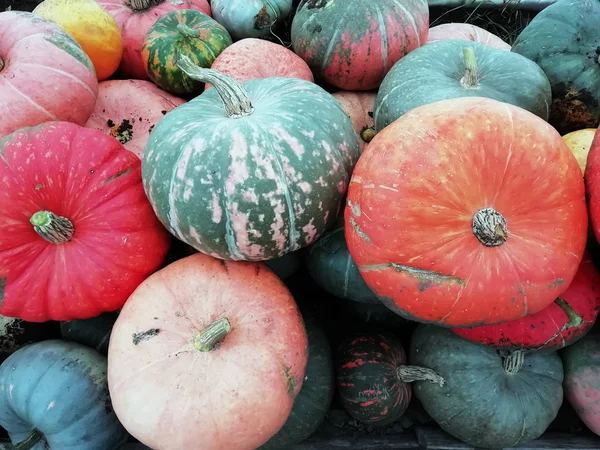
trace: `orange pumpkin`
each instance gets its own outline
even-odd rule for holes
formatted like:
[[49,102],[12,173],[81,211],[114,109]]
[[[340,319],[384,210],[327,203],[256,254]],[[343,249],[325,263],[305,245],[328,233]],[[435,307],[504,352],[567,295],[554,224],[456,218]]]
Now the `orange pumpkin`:
[[374,92],[363,92],[339,91],[333,94],[333,95],[340,103],[352,122],[355,130],[359,138],[361,153],[375,135],[373,116],[374,107],[377,94]]
[[574,131],[563,136],[564,141],[573,153],[583,173],[585,173],[586,164],[588,155],[596,132],[596,128],[587,128],[580,130]]
[[198,253],[173,263],[150,277],[132,294],[119,315],[112,331],[108,354],[108,380],[113,407],[122,424],[134,437],[155,450],[172,449],[222,449],[253,450],[262,445],[280,430],[290,414],[294,399],[302,387],[307,360],[307,337],[302,318],[292,296],[281,280],[263,263],[227,262]]

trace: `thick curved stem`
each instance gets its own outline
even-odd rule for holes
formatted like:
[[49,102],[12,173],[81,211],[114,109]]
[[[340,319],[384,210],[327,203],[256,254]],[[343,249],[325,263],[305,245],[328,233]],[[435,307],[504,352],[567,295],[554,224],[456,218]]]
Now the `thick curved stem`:
[[189,77],[195,80],[211,84],[216,90],[224,105],[228,115],[231,118],[238,118],[251,115],[254,111],[249,94],[237,80],[216,70],[201,68],[195,65],[190,58],[184,55],[180,55],[176,63],[179,68]]
[[73,224],[68,218],[57,215],[50,211],[39,211],[32,215],[29,222],[34,226],[34,230],[44,239],[54,244],[60,244],[71,241],[75,230]]
[[177,24],[177,29],[179,33],[188,38],[199,38],[200,34],[200,31],[192,28],[188,26],[189,25],[182,23]]
[[3,59],[0,56],[0,73],[3,69],[5,64]]
[[565,328],[576,327],[583,325],[584,321],[580,315],[572,308],[572,306],[563,299],[559,297],[555,299],[555,303],[564,311],[567,316],[568,320],[566,324],[565,323]]
[[231,325],[227,318],[221,318],[210,324],[197,335],[194,340],[194,345],[200,352],[208,352],[214,350],[231,330]]
[[483,208],[475,213],[472,224],[472,232],[483,245],[488,247],[499,246],[503,244],[508,238],[508,231],[506,221],[502,214],[491,208]]
[[516,350],[504,358],[503,365],[504,369],[507,374],[513,375],[519,372],[524,364],[525,352],[522,350]]
[[460,82],[463,87],[468,88],[475,88],[479,86],[479,75],[477,62],[476,57],[474,51],[472,47],[463,47],[463,53],[465,68],[465,73]]
[[445,382],[444,378],[439,375],[434,371],[430,369],[423,367],[408,365],[402,365],[397,368],[397,375],[400,380],[405,383],[411,383],[415,381],[429,381],[437,384],[444,387]]
[[43,434],[37,430],[35,428],[30,435],[23,441],[17,444],[6,447],[6,450],[30,450],[43,439]]

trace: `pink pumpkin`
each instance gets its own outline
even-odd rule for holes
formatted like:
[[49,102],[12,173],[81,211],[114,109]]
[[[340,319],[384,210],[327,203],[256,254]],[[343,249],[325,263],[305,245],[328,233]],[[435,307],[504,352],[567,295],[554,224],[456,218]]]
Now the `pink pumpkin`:
[[78,44],[59,26],[29,12],[15,11],[0,12],[0,138],[21,128],[35,126],[47,121],[67,121],[82,125],[87,121],[93,110],[97,95],[98,84],[94,68],[91,61]]
[[349,117],[359,138],[360,149],[361,153],[374,136],[375,134],[373,118],[373,111],[377,93],[373,92],[362,92],[340,91],[332,95],[338,100]]
[[186,9],[196,9],[210,16],[211,12],[210,6],[207,0],[95,0],[112,15],[120,28],[123,41],[123,54],[119,68],[119,73],[128,78],[149,80],[141,55],[143,44],[147,33],[160,17],[172,11]]
[[91,128],[100,130],[115,137],[129,150],[141,158],[148,138],[155,124],[168,112],[186,101],[165,92],[149,81],[141,80],[110,80],[99,83],[98,97],[94,111],[85,126]]
[[511,46],[507,43],[497,36],[475,25],[464,23],[448,23],[435,26],[429,29],[428,43],[445,40],[455,39],[473,41],[492,48],[509,51],[511,50]]

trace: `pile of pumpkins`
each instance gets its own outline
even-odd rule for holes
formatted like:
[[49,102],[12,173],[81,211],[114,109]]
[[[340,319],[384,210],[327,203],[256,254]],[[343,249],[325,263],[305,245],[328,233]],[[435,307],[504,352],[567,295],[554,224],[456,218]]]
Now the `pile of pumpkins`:
[[[600,435],[600,329],[595,324],[600,305],[599,247],[600,229],[600,60],[596,35],[600,21],[600,4],[595,0],[559,0],[539,13],[511,45],[472,24],[446,24],[430,28],[428,1],[240,0],[45,0],[32,12],[0,12],[0,323],[0,423],[18,450],[38,448],[116,450],[132,437],[154,450],[213,449],[287,449],[312,436],[322,423],[336,393],[348,414],[363,423],[381,427],[401,418],[414,395],[443,430],[476,448],[506,448],[543,435],[566,398],[590,430]],[[285,281],[301,270],[324,292],[372,312],[382,307],[401,323],[418,322],[407,349],[390,329],[347,330],[344,341],[333,349],[318,318],[300,308]]]

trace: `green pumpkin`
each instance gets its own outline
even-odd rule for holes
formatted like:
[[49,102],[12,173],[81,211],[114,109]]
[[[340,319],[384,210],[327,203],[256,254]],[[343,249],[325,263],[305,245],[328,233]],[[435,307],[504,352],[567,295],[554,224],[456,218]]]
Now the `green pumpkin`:
[[73,320],[60,322],[60,331],[63,339],[75,342],[93,348],[102,354],[107,356],[109,341],[113,326],[118,316],[119,312],[107,312],[96,317],[84,320]]
[[531,112],[546,120],[548,119],[551,97],[550,83],[541,68],[526,58],[511,52],[495,49],[478,43],[461,40],[443,40],[427,44],[414,50],[395,64],[383,80],[377,95],[374,113],[375,130],[381,130],[410,110],[423,105],[446,99],[465,97],[485,97],[518,106]]
[[553,98],[549,122],[562,134],[584,128],[597,128],[600,122],[600,34],[600,2],[596,0],[560,0],[542,10],[527,26],[517,38],[511,51],[523,55],[535,62],[544,70],[552,86]]
[[360,154],[358,139],[351,121],[335,98],[313,82],[292,78],[272,78],[251,80],[241,84],[232,78],[214,70],[197,68],[186,58],[177,63],[189,74],[214,86],[199,96],[167,113],[152,130],[142,160],[142,177],[147,196],[160,220],[173,235],[201,252],[221,259],[263,261],[279,257],[309,245],[321,236],[337,217],[354,166]]
[[430,368],[444,378],[445,384],[441,386],[432,383],[418,382],[413,384],[415,394],[429,415],[448,433],[474,447],[499,449],[506,448],[538,438],[556,417],[563,400],[563,366],[557,352],[541,353],[525,353],[518,351],[505,358],[497,350],[460,338],[448,329],[431,325],[419,325],[412,336],[409,357],[410,364]]
[[323,421],[332,402],[335,388],[334,369],[330,346],[326,334],[316,319],[312,316],[304,315],[308,341],[308,359],[302,388],[295,400],[291,413],[281,430],[260,448],[266,450],[286,449],[305,440],[312,435]]
[[232,39],[227,30],[208,15],[193,9],[184,9],[170,12],[159,18],[147,34],[142,49],[142,58],[149,77],[157,86],[170,93],[178,95],[193,94],[199,94],[204,88],[204,83],[187,76],[176,64],[179,58],[184,55],[191,59],[197,66],[209,68],[220,53],[232,43]]

